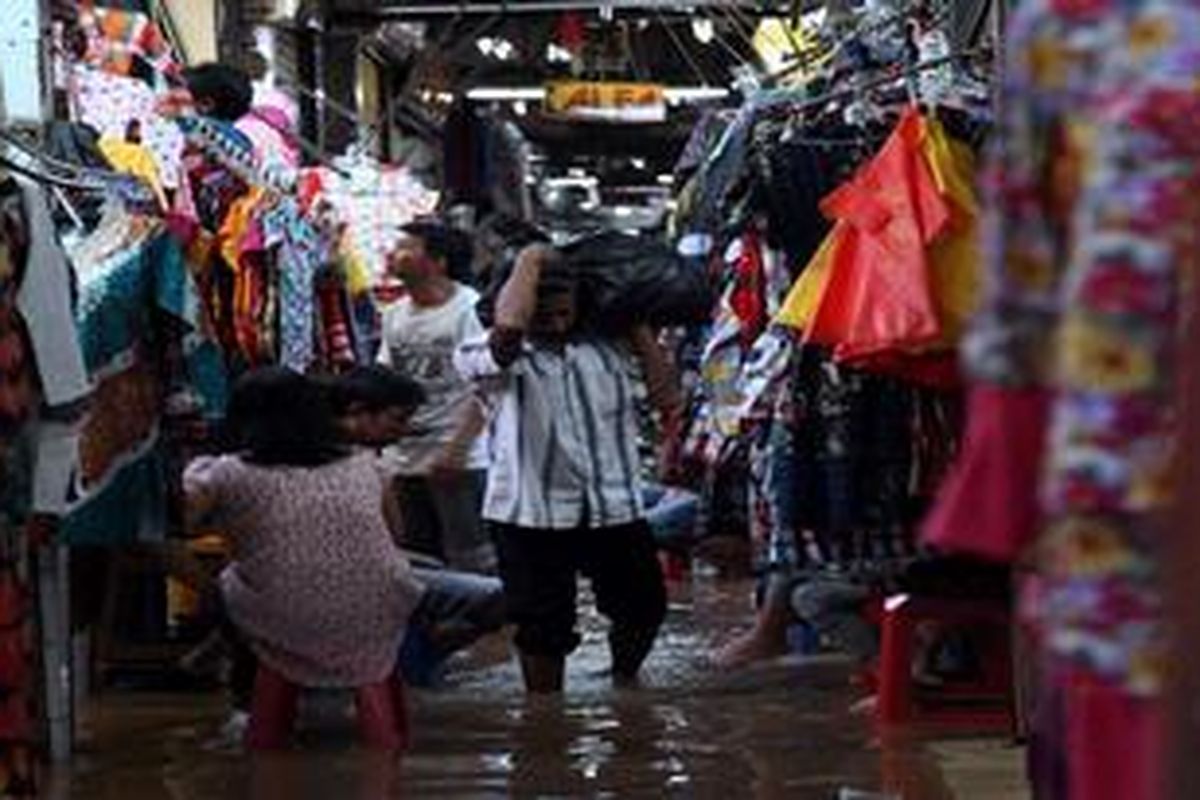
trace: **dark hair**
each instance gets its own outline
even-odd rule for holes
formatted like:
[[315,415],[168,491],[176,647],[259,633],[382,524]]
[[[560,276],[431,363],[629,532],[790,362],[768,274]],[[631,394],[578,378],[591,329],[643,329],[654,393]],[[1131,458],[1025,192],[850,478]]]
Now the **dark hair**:
[[194,99],[198,101],[206,101],[212,105],[208,115],[227,122],[235,122],[249,112],[253,103],[253,86],[249,77],[244,71],[225,64],[207,63],[186,69],[182,73],[182,77]]
[[445,261],[449,278],[462,283],[471,283],[473,279],[472,265],[474,260],[472,243],[470,237],[461,231],[437,220],[416,220],[401,227],[401,231],[407,235],[421,240],[428,255],[435,259]]
[[393,408],[416,409],[426,401],[426,393],[415,380],[392,369],[383,366],[373,365],[358,367],[326,381],[334,414],[343,415],[356,405],[367,411],[380,411]]
[[550,247],[544,247],[543,264],[540,274],[538,289],[539,296],[545,296],[575,292],[578,288],[580,277],[580,271],[577,265],[560,251]]
[[348,453],[339,445],[332,407],[327,394],[316,381],[284,367],[267,367],[249,371],[235,383],[229,401],[225,423],[225,449],[243,454],[252,463],[269,466],[322,466],[344,457]]

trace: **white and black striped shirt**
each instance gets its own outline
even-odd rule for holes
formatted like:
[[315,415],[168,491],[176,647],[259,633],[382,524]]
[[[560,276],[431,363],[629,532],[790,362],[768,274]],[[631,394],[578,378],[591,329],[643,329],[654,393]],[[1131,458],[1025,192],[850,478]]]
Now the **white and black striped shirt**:
[[637,445],[638,437],[632,362],[625,351],[601,340],[575,341],[553,350],[525,342],[516,361],[506,368],[496,363],[487,335],[466,342],[457,351],[456,364],[464,376],[478,383],[491,409],[491,462],[483,517],[489,521],[539,529],[605,528],[627,524],[643,517]]

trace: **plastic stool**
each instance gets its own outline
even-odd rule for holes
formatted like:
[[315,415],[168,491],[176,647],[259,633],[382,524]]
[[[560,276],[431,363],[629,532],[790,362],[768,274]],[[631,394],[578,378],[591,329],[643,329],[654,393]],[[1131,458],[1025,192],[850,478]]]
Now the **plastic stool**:
[[[1005,602],[923,598],[907,595],[896,595],[885,600],[881,617],[882,637],[878,676],[879,690],[877,721],[882,725],[898,725],[912,723],[929,723],[941,726],[961,726],[991,730],[1012,730],[1015,722],[1011,646],[1008,634],[1012,618]],[[938,689],[937,703],[918,702],[913,684],[912,667],[917,628],[923,622],[962,627],[992,627],[1004,633],[998,639],[1004,645],[981,655],[980,660],[984,673],[982,680],[965,686],[948,686]],[[956,701],[981,699],[1002,709],[952,707]],[[929,708],[938,703],[942,708]]]
[[676,583],[685,581],[689,575],[691,567],[691,563],[688,556],[672,551],[662,551],[659,556],[660,563],[665,581]]
[[[257,671],[249,726],[246,736],[247,748],[256,751],[281,749],[287,746],[294,727],[299,696],[301,688],[271,669],[260,664]],[[409,743],[407,704],[402,680],[397,679],[356,688],[356,704],[358,727],[364,744],[371,749],[398,752],[405,750]]]

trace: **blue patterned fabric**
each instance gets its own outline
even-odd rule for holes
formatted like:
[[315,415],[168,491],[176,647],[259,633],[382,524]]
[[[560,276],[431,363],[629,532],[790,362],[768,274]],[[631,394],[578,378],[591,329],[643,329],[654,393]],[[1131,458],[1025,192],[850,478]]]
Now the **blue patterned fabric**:
[[228,385],[219,348],[199,334],[201,303],[178,242],[163,230],[152,231],[141,243],[99,264],[82,269],[77,319],[85,363],[96,387],[82,449],[86,457],[78,481],[80,494],[62,526],[63,541],[72,545],[115,545],[163,538],[167,525],[167,484],[157,422],[163,397],[179,386],[168,386],[153,355],[163,353],[163,318],[182,329],[186,388],[199,402],[200,413],[212,418],[222,414]]
[[266,212],[261,220],[267,247],[279,246],[280,302],[280,361],[282,365],[301,372],[306,372],[315,360],[315,294],[314,281],[323,260],[324,244],[316,228],[301,216],[300,209],[293,199],[285,199]]

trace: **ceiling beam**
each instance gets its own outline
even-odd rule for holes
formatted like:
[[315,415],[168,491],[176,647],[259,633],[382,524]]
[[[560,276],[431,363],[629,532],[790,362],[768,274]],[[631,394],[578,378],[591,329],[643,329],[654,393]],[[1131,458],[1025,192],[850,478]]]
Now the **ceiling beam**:
[[688,3],[677,0],[513,0],[509,2],[490,0],[483,2],[418,2],[395,3],[385,0],[374,2],[367,0],[353,0],[349,2],[335,2],[330,4],[328,12],[333,19],[369,17],[379,21],[409,19],[434,16],[492,15],[499,14],[540,14],[570,11],[597,11],[610,8],[614,13],[643,11],[689,15],[697,8],[733,8],[744,13],[763,15],[784,15],[790,13],[793,6],[789,0],[692,0]]

